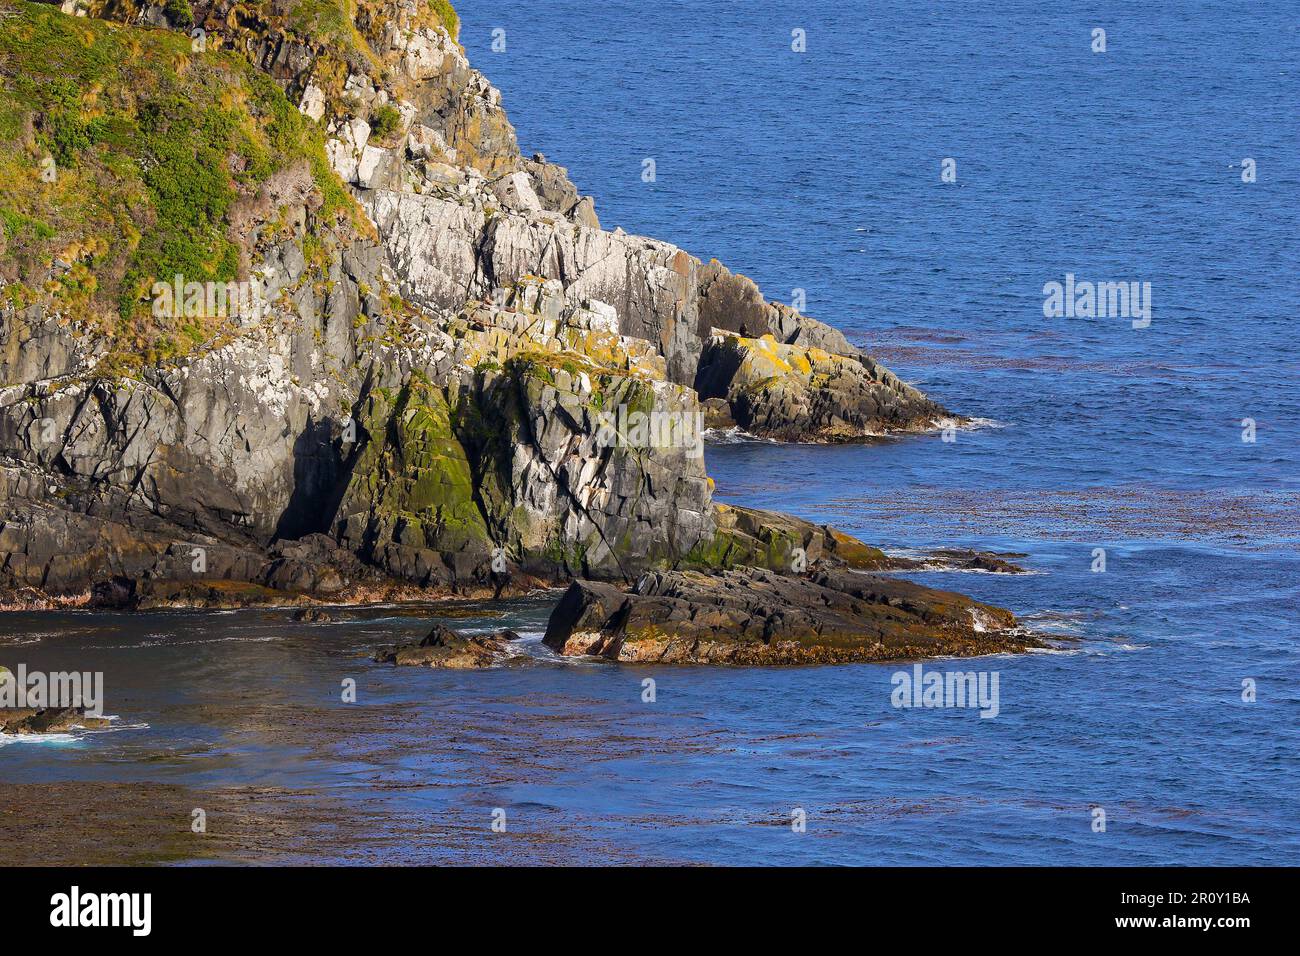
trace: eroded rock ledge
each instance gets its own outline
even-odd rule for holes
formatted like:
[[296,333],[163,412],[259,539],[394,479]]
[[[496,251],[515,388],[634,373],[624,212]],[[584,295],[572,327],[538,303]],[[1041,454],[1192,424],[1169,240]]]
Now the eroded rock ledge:
[[805,664],[881,661],[948,655],[961,656],[1022,651],[1038,642],[1016,630],[1012,613],[954,593],[845,568],[826,569],[806,576],[784,575],[758,568],[740,568],[718,573],[688,571],[648,572],[628,591],[607,583],[575,580],[553,613],[544,639],[547,646],[566,656],[594,656],[616,661],[648,663]]

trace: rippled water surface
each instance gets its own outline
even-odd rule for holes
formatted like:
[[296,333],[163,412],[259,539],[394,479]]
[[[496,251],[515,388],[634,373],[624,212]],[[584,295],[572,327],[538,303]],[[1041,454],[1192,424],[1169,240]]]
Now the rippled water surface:
[[[1300,659],[1300,497],[1297,167],[1297,21],[1289,5],[1143,4],[867,4],[609,3],[461,0],[462,43],[502,91],[524,147],[563,164],[609,226],[659,236],[753,276],[774,299],[805,289],[808,308],[956,411],[985,421],[946,444],[936,434],[841,448],[720,443],[707,451],[720,498],[827,521],[900,553],[951,544],[1023,553],[1029,576],[933,572],[916,578],[1008,607],[1061,645],[1052,651],[980,662],[1000,675],[1000,715],[892,707],[891,666],[748,669],[617,667],[555,661],[538,643],[549,601],[512,602],[496,617],[449,618],[450,624],[523,632],[521,664],[473,674],[390,668],[367,660],[374,647],[424,633],[434,612],[369,611],[310,626],[279,612],[3,615],[0,662],[103,670],[116,730],[0,747],[0,811],[34,799],[85,810],[105,854],[126,845],[142,858],[435,862],[962,863],[1300,863]],[[1153,323],[1141,330],[1122,319],[1044,319],[1042,285],[1065,276],[1152,283]],[[209,808],[207,837],[188,834],[191,807]],[[944,157],[957,159],[958,183],[939,182]],[[791,29],[807,30],[808,53],[790,52]],[[1094,26],[1107,29],[1107,53],[1089,51]],[[357,680],[359,703],[340,702],[343,679]],[[1243,158],[1257,161],[1258,182],[1241,182]],[[790,830],[794,808],[807,812],[807,833]],[[644,158],[656,159],[656,183],[641,181]],[[495,808],[506,811],[506,833],[490,832]],[[496,27],[506,29],[506,52],[489,49]],[[1093,832],[1093,806],[1106,810],[1106,832]],[[656,680],[657,701],[642,703],[644,678]],[[1242,442],[1244,418],[1256,421],[1257,441]],[[1106,572],[1093,573],[1095,548],[1106,549]]]

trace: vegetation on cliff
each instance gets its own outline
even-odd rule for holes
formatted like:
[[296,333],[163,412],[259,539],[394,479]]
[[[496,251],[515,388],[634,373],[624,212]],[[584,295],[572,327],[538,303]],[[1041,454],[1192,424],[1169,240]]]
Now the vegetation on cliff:
[[[456,15],[443,0],[219,0],[213,3],[84,0],[88,17],[66,15],[53,5],[0,0],[0,387],[0,585],[123,605],[260,602],[298,594],[334,595],[385,580],[463,589],[587,577],[629,582],[645,571],[710,573],[756,567],[799,578],[818,567],[896,568],[884,554],[829,528],[786,516],[715,504],[703,456],[704,410],[756,432],[794,440],[838,441],[931,422],[942,410],[861,355],[837,331],[764,299],[753,282],[662,242],[604,230],[561,167],[521,155],[498,92],[455,44]],[[256,277],[266,296],[251,317],[209,306],[154,311],[154,283],[227,283]]]
[[110,339],[115,350],[146,364],[181,354],[213,335],[212,324],[197,317],[161,319],[151,314],[147,297],[154,281],[234,281],[246,277],[255,199],[298,177],[308,182],[322,224],[354,209],[353,201],[326,161],[322,132],[289,103],[278,85],[239,56],[213,49],[196,50],[183,33],[66,16],[53,7],[6,0],[0,9],[0,269],[8,304],[20,308],[42,301],[69,322]]

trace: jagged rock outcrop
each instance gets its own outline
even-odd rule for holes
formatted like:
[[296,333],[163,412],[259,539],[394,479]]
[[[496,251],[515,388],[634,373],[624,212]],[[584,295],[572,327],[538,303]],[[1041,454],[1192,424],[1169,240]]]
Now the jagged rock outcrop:
[[697,391],[703,401],[722,399],[725,403],[725,418],[713,420],[713,425],[736,425],[752,435],[776,440],[830,442],[854,441],[895,431],[924,430],[952,417],[949,412],[864,355],[827,352],[821,347],[781,344],[770,334],[751,339],[731,332],[718,332],[709,338],[696,378]]
[[755,566],[797,572],[812,568],[823,562],[866,570],[888,570],[897,566],[897,560],[829,526],[821,525],[780,513],[715,503],[713,512],[715,527],[714,537],[703,545],[697,564],[712,568],[728,568]]
[[494,573],[632,575],[645,567],[674,562],[713,534],[709,481],[705,473],[698,428],[675,444],[616,433],[621,414],[695,426],[698,410],[694,391],[662,380],[662,360],[647,343],[614,333],[611,312],[599,303],[568,307],[555,284],[532,280],[518,284],[502,306],[475,302],[447,325],[431,364],[409,370],[379,369],[356,413],[360,449],[349,457],[350,480],[338,505],[338,539],[373,563],[405,579],[441,584],[485,578]]
[[[269,0],[174,3],[92,0],[67,8],[5,0],[0,25],[0,95],[17,131],[0,150],[4,180],[0,264],[0,605],[40,593],[134,606],[195,602],[262,603],[307,594],[344,600],[408,585],[487,592],[580,576],[631,581],[646,570],[789,561],[792,548],[869,548],[824,529],[715,507],[699,444],[702,389],[711,413],[773,438],[837,441],[932,424],[944,411],[860,354],[836,330],[762,298],[753,283],[664,242],[606,230],[560,166],[521,155],[498,93],[455,43],[455,13],[444,0],[380,0],[302,5]],[[246,308],[227,310],[212,288],[247,284]]]
[[648,572],[628,591],[609,583],[579,580],[572,583],[550,618],[544,642],[559,654],[641,663],[807,664],[893,660],[941,655],[965,656],[1023,650],[1037,642],[1012,630],[1015,622],[1011,613],[950,592],[938,591],[892,577],[875,576],[840,567],[801,576],[750,568],[710,573],[691,571]]

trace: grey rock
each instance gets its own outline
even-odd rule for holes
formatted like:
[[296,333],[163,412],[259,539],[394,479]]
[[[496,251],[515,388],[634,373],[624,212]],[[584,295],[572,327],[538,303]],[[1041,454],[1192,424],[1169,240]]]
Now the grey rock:
[[[716,508],[698,446],[609,439],[608,417],[623,408],[693,425],[700,415],[784,439],[852,440],[874,430],[925,427],[943,410],[859,353],[831,328],[763,298],[754,284],[665,242],[600,228],[592,202],[545,156],[522,157],[498,93],[417,0],[386,0],[357,8],[356,27],[375,56],[337,58],[270,22],[208,14],[204,23],[225,48],[248,57],[326,130],[328,157],[375,227],[321,222],[310,174],[290,171],[247,202],[230,224],[246,270],[263,278],[265,315],[231,322],[188,354],[126,375],[100,365],[111,343],[57,314],[53,302],[0,307],[0,603],[39,594],[74,596],[112,606],[155,606],[188,602],[271,603],[340,595],[387,583],[461,589],[581,576],[627,581],[650,569],[732,563],[805,533]],[[765,391],[746,389],[752,371],[770,358],[762,336],[811,365]],[[367,116],[385,103],[397,104],[403,121],[391,137],[375,143]],[[135,23],[132,6],[107,5],[96,14]]]

